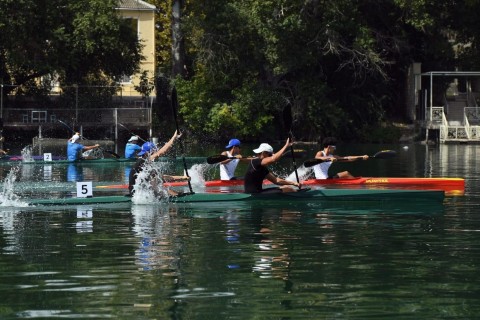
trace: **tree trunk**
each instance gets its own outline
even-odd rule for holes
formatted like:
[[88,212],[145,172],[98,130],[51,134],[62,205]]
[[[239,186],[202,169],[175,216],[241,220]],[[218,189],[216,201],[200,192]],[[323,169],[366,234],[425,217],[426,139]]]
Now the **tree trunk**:
[[182,0],[173,0],[172,9],[172,69],[172,73],[173,77],[180,75],[185,79],[186,71],[185,67],[184,46],[183,35],[181,29],[181,14]]

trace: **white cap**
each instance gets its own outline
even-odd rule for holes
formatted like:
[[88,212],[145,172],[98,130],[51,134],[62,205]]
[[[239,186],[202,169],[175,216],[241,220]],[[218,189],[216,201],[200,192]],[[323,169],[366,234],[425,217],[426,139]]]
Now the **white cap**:
[[263,144],[260,144],[259,148],[253,150],[254,153],[258,154],[264,152],[273,153],[273,149],[270,145],[266,143],[261,143]]
[[81,137],[77,134],[76,134],[72,136],[70,140],[70,142],[74,143]]
[[128,141],[128,142],[137,141],[138,141],[138,136],[132,136]]

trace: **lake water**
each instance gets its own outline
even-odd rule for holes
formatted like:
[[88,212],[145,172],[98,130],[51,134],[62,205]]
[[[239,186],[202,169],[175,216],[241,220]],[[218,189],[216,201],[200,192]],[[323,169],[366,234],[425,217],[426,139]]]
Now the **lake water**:
[[[120,205],[53,207],[38,208],[0,207],[0,319],[32,318],[37,319],[65,318],[76,319],[317,319],[474,319],[480,314],[480,283],[477,278],[480,262],[480,199],[478,147],[470,145],[446,145],[431,147],[410,144],[407,150],[401,146],[355,145],[348,148],[350,154],[372,154],[381,149],[396,149],[399,156],[388,160],[372,160],[333,165],[335,169],[346,169],[356,175],[372,176],[461,177],[466,178],[466,195],[461,197],[447,197],[443,205],[431,207],[413,203],[371,205],[350,203],[331,204],[313,203],[215,204],[190,206],[172,205]],[[124,183],[130,165],[84,165],[73,168],[66,165],[26,165],[19,165],[13,175],[11,166],[0,165],[4,185],[2,197],[13,190],[23,195],[34,196],[74,192],[75,180]],[[199,172],[213,179],[218,173],[218,169],[201,165],[192,170],[195,179]],[[291,162],[285,161],[274,166],[275,173],[286,174],[291,171]],[[181,172],[178,164],[169,170]],[[344,154],[341,146],[337,152]]]

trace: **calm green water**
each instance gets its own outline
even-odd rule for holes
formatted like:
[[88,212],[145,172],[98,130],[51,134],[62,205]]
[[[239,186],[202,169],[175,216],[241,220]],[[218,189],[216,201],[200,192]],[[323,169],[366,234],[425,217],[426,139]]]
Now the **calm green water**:
[[[478,271],[480,265],[479,166],[477,146],[464,145],[435,147],[411,146],[406,151],[399,146],[350,145],[351,153],[368,154],[387,148],[398,150],[398,157],[390,160],[373,160],[344,164],[339,169],[346,169],[357,175],[372,176],[466,177],[466,196],[447,198],[443,206],[428,206],[412,203],[373,205],[358,203],[327,205],[319,203],[299,203],[293,206],[280,203],[252,204],[239,203],[186,206],[135,205],[77,206],[58,208],[0,208],[0,318],[157,319],[474,319],[480,314]],[[44,166],[20,165],[13,188],[24,194],[74,191],[74,179],[67,166]],[[101,182],[124,182],[128,164],[116,165],[89,165],[76,168],[83,179]],[[194,170],[215,178],[217,170],[198,165]],[[12,168],[0,165],[0,174],[5,178]],[[283,173],[288,161],[274,167],[277,173]],[[170,169],[181,172],[181,165]]]

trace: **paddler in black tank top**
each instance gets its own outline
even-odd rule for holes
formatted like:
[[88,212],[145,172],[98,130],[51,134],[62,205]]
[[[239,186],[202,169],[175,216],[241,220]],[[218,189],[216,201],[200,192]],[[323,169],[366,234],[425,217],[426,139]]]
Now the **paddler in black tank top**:
[[[243,158],[242,161],[248,161],[249,163],[244,179],[244,185],[245,193],[272,193],[291,192],[295,192],[298,190],[290,186],[301,187],[300,183],[283,179],[276,176],[270,172],[267,166],[274,163],[280,159],[285,151],[291,144],[289,139],[287,139],[286,144],[277,152],[273,154],[273,149],[269,144],[265,143],[260,144],[259,148],[253,150],[257,157],[255,158]],[[283,187],[276,187],[263,189],[263,180],[266,179],[277,185],[285,186]]]

